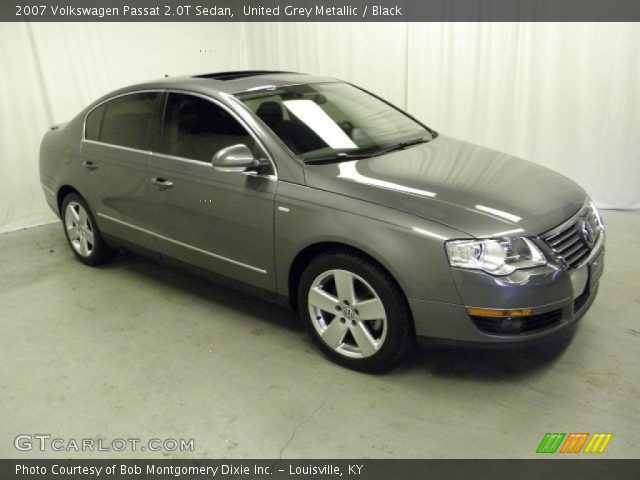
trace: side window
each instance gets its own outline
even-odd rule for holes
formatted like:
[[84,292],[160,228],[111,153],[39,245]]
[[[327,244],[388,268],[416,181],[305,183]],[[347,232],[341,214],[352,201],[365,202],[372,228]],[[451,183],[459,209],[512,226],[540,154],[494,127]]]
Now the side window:
[[223,148],[240,143],[247,145],[258,158],[262,156],[254,140],[244,127],[224,109],[210,101],[199,97],[183,94],[170,93],[166,105],[162,135],[159,149],[160,153],[206,162],[210,162],[216,152]]
[[[105,143],[143,150],[149,150],[148,135],[149,126],[155,112],[159,93],[151,92],[132,94],[119,97],[110,101],[95,111],[87,118],[86,133],[88,139],[96,139]],[[101,124],[97,119],[91,118],[94,113],[98,114],[100,108],[104,108]],[[89,138],[90,132],[98,138]]]
[[85,139],[90,140],[99,141],[100,135],[100,131],[103,117],[105,109],[105,104],[102,104],[89,113],[86,119],[85,128]]

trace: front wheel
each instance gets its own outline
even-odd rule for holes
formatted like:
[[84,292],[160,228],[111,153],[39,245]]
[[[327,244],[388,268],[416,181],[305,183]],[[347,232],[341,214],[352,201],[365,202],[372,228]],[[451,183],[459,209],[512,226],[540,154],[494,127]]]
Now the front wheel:
[[370,261],[347,253],[335,253],[320,256],[311,262],[302,275],[299,288],[299,310],[315,341],[330,358],[340,364],[360,371],[379,372],[392,368],[411,348],[414,338],[410,313],[403,295],[399,288],[386,272]]

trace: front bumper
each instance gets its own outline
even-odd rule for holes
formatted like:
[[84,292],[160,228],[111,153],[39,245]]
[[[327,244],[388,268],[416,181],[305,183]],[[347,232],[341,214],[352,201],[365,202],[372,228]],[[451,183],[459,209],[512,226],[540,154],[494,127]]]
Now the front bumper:
[[[604,240],[591,253],[588,260],[580,269],[569,269],[559,265],[549,264],[544,267],[517,271],[510,275],[502,277],[495,277],[480,271],[460,269],[452,269],[452,275],[464,304],[454,304],[417,299],[409,299],[415,323],[419,343],[430,343],[434,341],[479,344],[518,344],[554,335],[574,325],[587,311],[597,295],[599,280],[604,268]],[[517,333],[500,333],[497,324],[501,319],[471,317],[466,310],[467,306],[483,308],[512,310],[521,309],[532,309],[531,316],[522,318],[525,327]]]

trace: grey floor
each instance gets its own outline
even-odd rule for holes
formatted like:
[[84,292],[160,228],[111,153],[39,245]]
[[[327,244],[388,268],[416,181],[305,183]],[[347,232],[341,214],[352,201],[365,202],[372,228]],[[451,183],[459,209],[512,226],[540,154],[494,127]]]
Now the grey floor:
[[[120,254],[112,265],[96,269],[83,266],[69,253],[59,224],[0,235],[0,365],[1,457],[189,457],[267,458],[276,457],[536,457],[534,451],[545,432],[613,432],[605,457],[640,457],[640,287],[640,212],[606,211],[608,237],[606,266],[599,296],[572,339],[514,351],[482,351],[439,348],[416,352],[400,369],[381,377],[359,374],[331,364],[318,353],[292,314],[285,310],[131,254]],[[195,439],[193,453],[96,453],[17,452],[12,445],[16,434],[43,434],[69,439],[160,438]]]

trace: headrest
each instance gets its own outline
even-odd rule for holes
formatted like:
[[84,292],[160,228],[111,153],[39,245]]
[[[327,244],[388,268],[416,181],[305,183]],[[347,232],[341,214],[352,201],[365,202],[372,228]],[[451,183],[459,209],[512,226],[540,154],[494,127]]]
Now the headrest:
[[268,125],[274,125],[282,121],[284,117],[282,109],[279,103],[273,101],[269,101],[261,104],[256,111],[256,115]]

